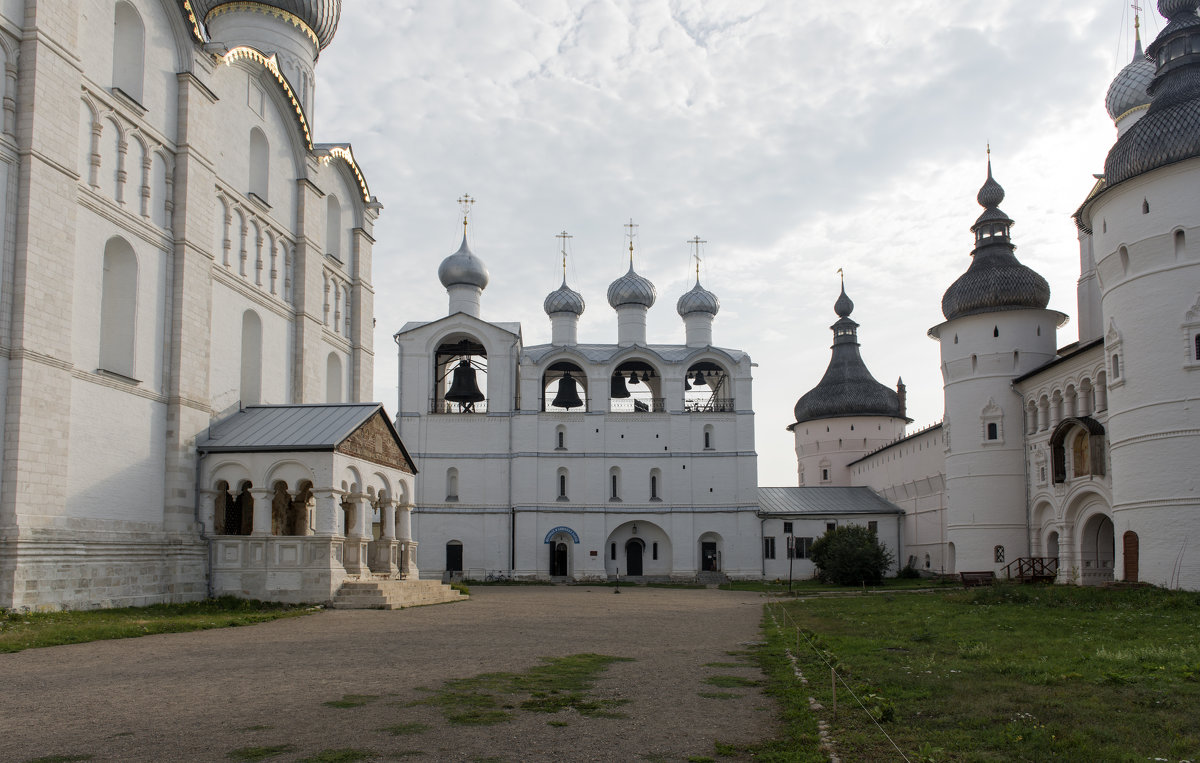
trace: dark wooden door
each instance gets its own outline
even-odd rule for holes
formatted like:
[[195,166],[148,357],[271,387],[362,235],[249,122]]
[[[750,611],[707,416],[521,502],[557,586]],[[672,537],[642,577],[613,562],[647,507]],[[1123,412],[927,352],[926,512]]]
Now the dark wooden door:
[[1139,555],[1139,539],[1137,533],[1130,531],[1126,531],[1123,536],[1123,580],[1127,582],[1138,582]]
[[632,576],[639,576],[643,575],[643,555],[644,545],[639,541],[635,540],[631,540],[626,544],[627,566],[627,575]]
[[447,544],[446,549],[446,570],[453,572],[461,572],[463,569],[463,548],[461,544]]
[[550,573],[551,576],[559,577],[568,575],[567,566],[567,560],[568,548],[566,543],[560,542],[552,545]]
[[702,542],[702,571],[718,571],[716,542]]

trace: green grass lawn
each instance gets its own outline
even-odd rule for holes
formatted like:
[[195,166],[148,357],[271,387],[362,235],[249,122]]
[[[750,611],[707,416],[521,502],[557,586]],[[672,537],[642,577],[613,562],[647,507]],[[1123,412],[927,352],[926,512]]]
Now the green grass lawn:
[[[863,587],[843,586],[811,579],[794,580],[791,585],[792,594],[803,595],[820,592],[838,592],[851,593],[864,590],[871,591],[907,590],[935,588],[958,588],[961,584],[955,580],[941,580],[929,578],[885,578],[880,585]],[[719,590],[762,592],[785,595],[789,587],[786,580],[778,581],[748,580],[746,581],[731,581],[718,585]]]
[[245,625],[307,614],[316,608],[245,600],[229,596],[199,602],[180,604],[162,604],[143,607],[54,612],[26,613],[0,611],[0,652],[15,652],[30,648],[166,633]]
[[[765,625],[767,644],[759,652],[771,692],[783,702],[787,732],[800,747],[790,759],[803,760],[814,743],[813,714],[807,707],[809,695],[825,706],[815,714],[828,722],[837,754],[844,760],[900,760],[885,731],[911,761],[1044,761],[1197,760],[1200,750],[1200,594],[1150,589],[1104,590],[1054,586],[1003,585],[968,591],[815,598],[768,605]],[[836,718],[833,714],[829,661],[880,722],[878,728],[844,686],[839,684]],[[785,650],[791,649],[810,684],[802,686],[793,678]]]

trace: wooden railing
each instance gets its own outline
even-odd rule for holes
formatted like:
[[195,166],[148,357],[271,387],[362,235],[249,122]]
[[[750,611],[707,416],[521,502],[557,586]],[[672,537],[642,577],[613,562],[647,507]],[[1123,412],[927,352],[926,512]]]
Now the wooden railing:
[[1058,570],[1058,557],[1021,557],[1008,564],[1004,569],[1005,576],[1009,579],[1025,582],[1052,582],[1057,578]]

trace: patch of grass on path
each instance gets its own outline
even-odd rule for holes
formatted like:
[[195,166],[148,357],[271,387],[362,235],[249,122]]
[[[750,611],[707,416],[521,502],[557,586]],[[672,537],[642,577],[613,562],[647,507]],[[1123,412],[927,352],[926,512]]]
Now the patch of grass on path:
[[613,662],[631,661],[625,658],[593,654],[580,654],[557,658],[544,658],[543,663],[522,673],[485,673],[474,677],[447,681],[429,697],[414,701],[411,705],[430,705],[439,708],[448,722],[457,725],[491,725],[512,720],[517,707],[525,711],[555,713],[570,709],[584,716],[603,717],[622,717],[612,709],[628,701],[620,699],[592,699],[586,693],[594,684],[595,678]]
[[0,610],[0,653],[17,652],[24,649],[141,636],[159,633],[170,633],[255,624],[286,617],[300,616],[317,610],[313,607],[255,601],[226,596],[199,602],[176,604],[158,604],[145,607],[74,611],[27,613]]
[[341,699],[324,702],[323,704],[329,707],[344,709],[360,707],[370,703],[378,699],[380,695],[345,694]]
[[721,688],[732,688],[751,687],[759,685],[758,681],[739,676],[716,675],[704,679],[705,683]]
[[41,757],[29,760],[27,763],[75,763],[92,760],[94,756],[90,754],[79,754],[77,755],[53,755]]
[[398,723],[379,730],[396,736],[411,735],[423,733],[429,728],[427,724],[416,722]]
[[355,748],[342,748],[340,749],[329,749],[323,750],[310,757],[301,759],[298,763],[355,763],[369,759],[375,755],[374,751]]
[[[955,581],[926,578],[905,579],[901,578],[885,578],[879,586],[843,586],[814,579],[794,580],[790,587],[793,595],[805,595],[815,593],[835,592],[840,593],[895,591],[920,589],[956,587],[961,585]],[[731,591],[760,592],[787,596],[788,588],[788,581],[741,580],[722,583],[718,586],[718,590]]]
[[722,700],[737,699],[743,697],[744,695],[731,692],[699,692],[698,696],[705,698]]
[[[1153,589],[1105,590],[1059,586],[1001,585],[967,591],[888,597],[821,598],[770,606],[765,628],[770,644],[759,652],[775,695],[784,702],[787,731],[807,729],[815,721],[807,709],[807,695],[830,708],[829,660],[877,717],[888,718],[881,725],[911,760],[1193,760],[1200,747],[1200,727],[1194,712],[1200,704],[1200,644],[1194,636],[1200,616],[1200,594]],[[847,760],[891,760],[899,755],[868,716],[839,685],[837,718],[823,710],[838,756]],[[810,684],[803,688],[793,676],[784,649],[791,649]],[[815,738],[806,749],[817,750]]]
[[227,753],[227,757],[236,761],[255,761],[264,760],[295,751],[294,745],[286,744],[269,746],[251,746],[234,749]]

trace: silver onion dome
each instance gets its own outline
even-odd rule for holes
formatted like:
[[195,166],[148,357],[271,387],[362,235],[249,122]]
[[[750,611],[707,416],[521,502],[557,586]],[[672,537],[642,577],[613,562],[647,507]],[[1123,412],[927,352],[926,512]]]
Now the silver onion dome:
[[707,313],[715,316],[721,307],[716,295],[702,287],[698,279],[692,289],[680,297],[677,303],[677,312],[682,318],[692,313]]
[[582,315],[585,309],[585,303],[581,294],[573,290],[567,285],[564,277],[562,285],[546,297],[544,303],[544,311],[549,315],[557,313],[572,313],[577,316]]
[[610,284],[607,293],[608,302],[613,309],[626,305],[639,305],[649,308],[656,302],[656,290],[652,282],[636,273],[631,262],[628,272]]
[[1106,95],[1105,104],[1109,117],[1115,121],[1132,110],[1149,105],[1151,98],[1146,90],[1155,76],[1155,63],[1145,56],[1138,38],[1132,61],[1121,70],[1111,84]]
[[[246,7],[258,6],[268,10],[272,9],[285,12],[303,22],[316,36],[319,42],[319,48],[323,50],[331,43],[339,23],[342,6],[341,0],[253,0],[253,2],[240,2],[236,4]],[[220,6],[234,4],[236,0],[192,0],[192,6],[198,16],[207,23],[208,17],[212,11]]]
[[438,276],[444,287],[448,288],[454,285],[471,285],[483,290],[489,283],[489,273],[482,260],[470,252],[465,233],[461,245],[458,251],[443,260],[438,270]]

